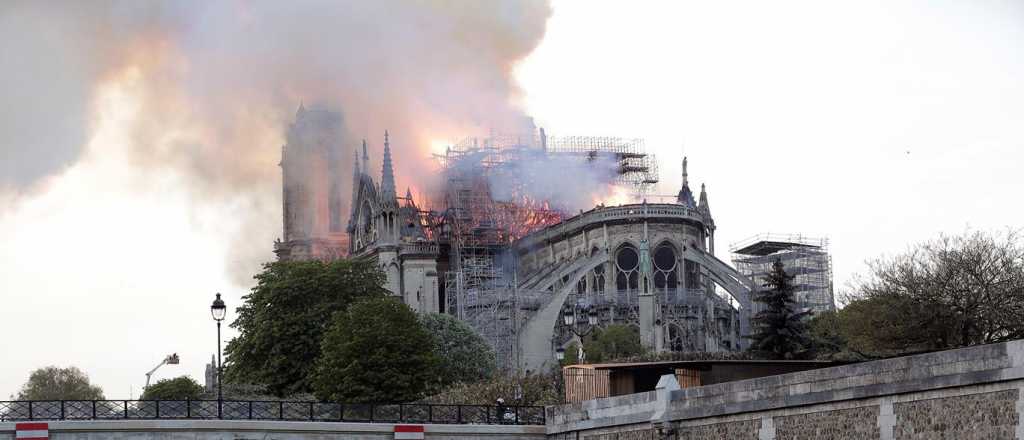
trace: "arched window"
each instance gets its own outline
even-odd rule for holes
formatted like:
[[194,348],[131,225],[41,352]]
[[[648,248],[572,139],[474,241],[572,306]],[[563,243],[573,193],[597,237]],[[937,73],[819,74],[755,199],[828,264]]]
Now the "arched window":
[[605,262],[593,268],[593,280],[594,284],[592,287],[592,291],[598,293],[603,293],[605,290]]
[[639,255],[636,249],[628,245],[620,248],[616,254],[616,267],[617,271],[616,278],[616,288],[620,291],[635,292],[638,288],[639,272],[638,274]]
[[675,291],[678,283],[678,273],[676,253],[673,247],[668,243],[663,243],[655,248],[653,259],[653,278],[655,288],[668,294]]

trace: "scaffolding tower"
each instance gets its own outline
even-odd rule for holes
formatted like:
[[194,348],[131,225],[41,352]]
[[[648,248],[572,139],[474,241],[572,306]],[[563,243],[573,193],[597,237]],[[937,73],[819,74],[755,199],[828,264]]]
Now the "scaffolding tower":
[[[524,189],[528,183],[515,171],[526,162],[568,158],[584,164],[601,159],[613,160],[616,168],[609,176],[609,184],[622,187],[635,196],[647,195],[658,181],[656,161],[644,152],[642,140],[605,137],[547,137],[542,129],[526,136],[494,135],[484,138],[468,138],[448,146],[444,154],[436,156],[441,167],[444,180],[441,235],[437,238],[449,244],[449,270],[443,275],[447,311],[469,325],[489,342],[495,350],[497,366],[509,372],[519,366],[517,329],[538,309],[550,292],[521,289],[516,278],[516,255],[510,245],[519,238],[539,229],[561,222],[569,213],[550,205],[548,201],[531,199]],[[510,187],[490,188],[494,176],[504,176],[500,181]],[[500,199],[494,195],[496,189],[503,195]]]
[[[832,267],[827,238],[806,237],[800,234],[760,234],[734,244],[730,247],[733,263],[737,270],[752,279],[757,286],[763,286],[774,262],[778,260],[782,262],[785,271],[794,277],[794,292],[799,306],[812,312],[817,313],[835,310],[832,276]],[[763,309],[765,305],[754,301],[752,311],[755,315]]]

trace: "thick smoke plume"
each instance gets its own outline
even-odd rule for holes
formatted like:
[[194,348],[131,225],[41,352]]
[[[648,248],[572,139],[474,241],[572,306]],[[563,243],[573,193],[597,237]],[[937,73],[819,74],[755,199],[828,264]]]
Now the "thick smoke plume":
[[538,152],[537,157],[528,157],[512,162],[503,170],[488,175],[488,181],[494,198],[499,201],[517,202],[519,198],[546,202],[550,208],[569,214],[582,210],[590,209],[613,192],[618,165],[613,155],[597,155],[587,158]]
[[[120,154],[135,167],[179,174],[196,201],[212,206],[231,205],[235,236],[239,281],[246,280],[259,261],[269,259],[270,241],[280,233],[280,171],[277,165],[286,127],[300,102],[322,105],[344,113],[347,150],[367,136],[378,168],[383,130],[390,129],[399,186],[409,185],[431,174],[428,160],[431,141],[452,138],[518,123],[523,116],[515,104],[518,91],[511,75],[515,63],[530,53],[542,38],[551,7],[544,1],[489,2],[463,1],[192,1],[169,2],[99,1],[4,2],[0,7],[0,58],[4,66],[0,98],[4,103],[0,121],[0,187],[31,198],[31,189],[87,154]],[[136,116],[122,126],[126,145],[119,150],[85,151],[98,118],[96,100],[99,93],[110,88],[120,90],[129,104],[137,107]]]

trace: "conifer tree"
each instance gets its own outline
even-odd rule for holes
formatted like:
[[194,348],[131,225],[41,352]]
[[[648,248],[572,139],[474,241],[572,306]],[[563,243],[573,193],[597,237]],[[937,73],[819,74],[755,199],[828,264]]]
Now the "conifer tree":
[[751,340],[750,351],[760,357],[772,359],[804,359],[810,355],[811,343],[807,321],[809,312],[799,310],[794,294],[795,289],[792,283],[794,276],[786,273],[780,259],[775,260],[763,286],[765,289],[756,293],[754,300],[766,305],[765,309],[757,313],[754,319],[754,334],[748,336]]

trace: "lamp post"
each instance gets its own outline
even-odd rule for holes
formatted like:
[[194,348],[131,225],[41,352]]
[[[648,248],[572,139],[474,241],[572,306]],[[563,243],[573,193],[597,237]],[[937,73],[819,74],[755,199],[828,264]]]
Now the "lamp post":
[[[588,305],[581,305],[577,304],[566,308],[563,312],[563,322],[577,338],[579,342],[578,361],[583,362],[585,354],[583,351],[583,338],[592,332],[597,326],[599,317],[596,308]],[[556,351],[556,356],[558,360],[564,360],[564,348],[559,347]],[[586,320],[579,319],[585,316]]]
[[218,360],[217,371],[218,407],[218,419],[223,418],[222,407],[223,400],[222,383],[222,371],[221,348],[221,321],[223,321],[226,315],[226,306],[221,297],[221,293],[216,293],[216,297],[210,308],[212,317],[216,321],[217,329],[217,354]]

